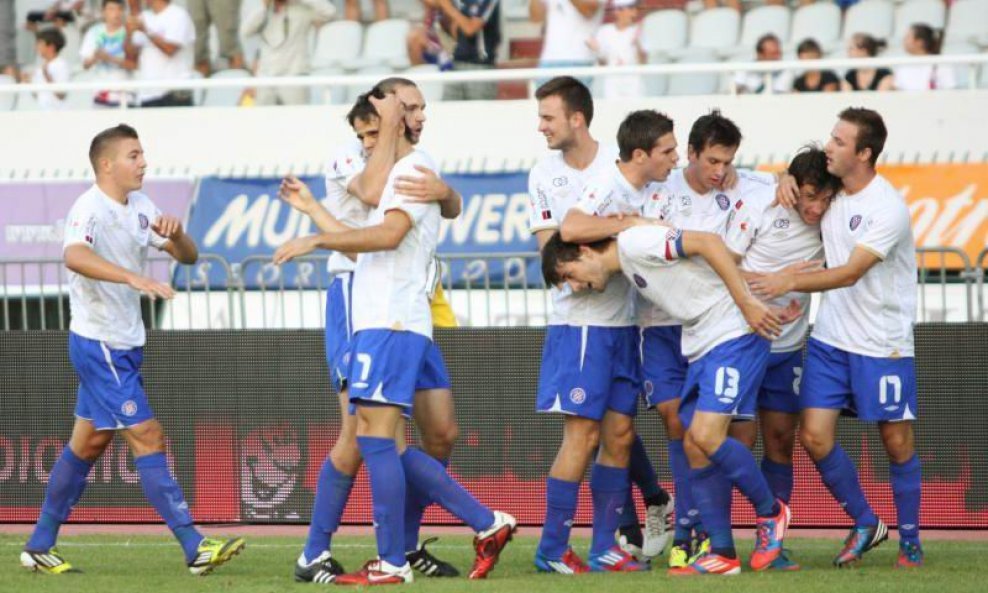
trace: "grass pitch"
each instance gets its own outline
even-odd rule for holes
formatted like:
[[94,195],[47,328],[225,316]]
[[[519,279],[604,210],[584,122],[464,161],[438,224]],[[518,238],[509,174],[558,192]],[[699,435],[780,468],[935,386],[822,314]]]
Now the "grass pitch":
[[[665,573],[665,556],[656,560],[656,569],[648,573],[626,575],[596,574],[573,577],[537,574],[532,564],[537,539],[523,535],[510,544],[499,565],[486,582],[472,582],[465,579],[430,579],[416,575],[416,582],[401,590],[428,592],[481,591],[485,592],[592,593],[653,593],[671,590],[686,592],[831,593],[887,591],[901,593],[930,591],[940,593],[988,591],[988,583],[977,568],[988,549],[985,541],[930,541],[925,543],[927,566],[919,570],[893,570],[898,545],[891,540],[867,555],[860,567],[838,571],[830,565],[840,541],[794,538],[790,541],[793,557],[805,567],[798,573],[754,573],[748,570],[738,577],[670,578]],[[0,593],[62,592],[81,593],[165,593],[210,592],[265,593],[314,590],[321,587],[293,582],[292,567],[302,545],[301,539],[292,537],[248,537],[246,551],[206,578],[193,577],[186,571],[178,545],[169,537],[137,535],[68,536],[60,539],[59,547],[68,560],[85,573],[57,576],[34,574],[20,568],[18,557],[25,538],[21,535],[0,535]],[[334,554],[348,570],[356,570],[375,553],[372,537],[340,536],[334,543]],[[430,548],[437,555],[454,563],[465,574],[473,560],[469,537],[447,535]],[[752,547],[752,541],[739,541],[739,549],[746,560]],[[587,540],[573,542],[582,555],[587,550]]]

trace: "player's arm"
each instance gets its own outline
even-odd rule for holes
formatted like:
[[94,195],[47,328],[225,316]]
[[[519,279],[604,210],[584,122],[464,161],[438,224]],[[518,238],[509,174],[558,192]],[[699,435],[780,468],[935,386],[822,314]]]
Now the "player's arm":
[[779,272],[759,276],[750,282],[752,289],[757,295],[767,298],[772,298],[792,291],[810,293],[848,287],[853,285],[873,266],[883,259],[872,250],[862,245],[857,245],[846,264],[837,267],[812,271],[806,270],[819,267],[819,262],[813,261],[789,267]]
[[152,298],[159,298],[170,299],[174,297],[174,291],[170,286],[136,274],[101,257],[87,245],[83,243],[76,243],[66,246],[64,253],[65,264],[68,269],[89,279],[120,284],[125,284]]
[[396,95],[391,94],[382,99],[370,98],[380,117],[380,131],[377,142],[369,158],[363,171],[354,177],[347,186],[348,192],[360,199],[363,203],[376,208],[379,203],[391,171],[395,164],[398,139],[402,131],[402,122],[404,115],[404,110]]
[[686,256],[700,256],[705,260],[723,281],[731,296],[752,328],[763,337],[772,339],[780,334],[783,320],[749,292],[748,287],[731,253],[720,236],[712,233],[684,231],[681,238],[682,254]]
[[436,172],[422,165],[415,165],[415,170],[422,174],[417,176],[405,175],[396,176],[395,185],[395,191],[407,197],[409,202],[439,202],[441,217],[448,219],[456,219],[462,211],[462,196],[450,186],[443,181]]
[[288,242],[277,250],[274,257],[274,264],[282,264],[294,258],[306,255],[319,248],[349,253],[361,253],[392,250],[396,248],[412,227],[412,221],[409,215],[402,210],[394,209],[388,211],[380,224],[363,228],[304,237]]
[[546,244],[557,231],[555,228],[548,228],[535,231],[535,235],[540,253]]
[[577,243],[588,243],[612,237],[625,230],[639,224],[637,216],[599,216],[590,214],[575,206],[568,211],[560,227],[561,238],[566,242]]
[[[279,197],[291,206],[309,217],[322,233],[345,232],[353,228],[337,220],[313,195],[309,187],[295,176],[289,175],[284,178],[279,189]],[[344,253],[345,257],[355,261],[357,256],[353,253]]]
[[545,20],[547,9],[544,0],[530,0],[529,5],[529,20],[535,23],[543,23]]
[[198,259],[198,249],[191,237],[184,231],[180,220],[172,216],[162,215],[157,218],[151,227],[152,231],[167,240],[159,249],[167,253],[180,263],[188,265],[194,264]]
[[572,4],[583,17],[588,19],[593,17],[598,11],[600,7],[600,3],[599,0],[569,0]]

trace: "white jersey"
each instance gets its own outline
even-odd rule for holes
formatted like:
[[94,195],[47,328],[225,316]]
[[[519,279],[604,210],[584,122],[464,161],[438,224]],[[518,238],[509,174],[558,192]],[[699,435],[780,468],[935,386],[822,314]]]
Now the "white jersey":
[[865,188],[853,195],[840,193],[822,220],[821,227],[828,268],[835,268],[846,264],[856,246],[868,250],[881,260],[873,266],[852,286],[824,292],[812,334],[814,338],[851,353],[880,358],[909,357],[914,356],[913,325],[915,321],[918,284],[914,242],[909,211],[903,197],[884,177],[877,175]]
[[720,344],[749,333],[749,325],[734,302],[722,280],[702,259],[694,257],[687,258],[682,250],[682,230],[656,225],[632,227],[617,236],[619,258],[624,276],[637,287],[639,294],[664,311],[683,326],[681,347],[683,355],[692,363]]
[[436,268],[433,263],[438,241],[441,216],[439,203],[413,202],[395,191],[394,186],[398,176],[420,177],[421,173],[415,169],[416,164],[437,172],[435,161],[418,148],[397,162],[390,173],[378,207],[369,216],[367,226],[380,224],[389,211],[400,210],[406,213],[412,222],[412,227],[395,250],[359,254],[353,280],[352,311],[354,332],[369,329],[384,329],[415,332],[431,339],[433,327],[429,296],[435,281]]
[[[365,226],[372,208],[364,203],[357,197],[349,193],[348,188],[353,179],[363,171],[366,165],[366,160],[360,141],[355,138],[339,147],[330,165],[325,179],[326,197],[323,203],[331,215],[344,224],[353,228],[361,228]],[[342,253],[333,252],[328,261],[328,273],[333,274],[352,272],[357,264]]]
[[[763,190],[747,194],[736,206],[729,218],[725,241],[728,249],[742,257],[741,268],[748,271],[767,273],[778,271],[789,265],[822,257],[823,247],[819,225],[807,225],[796,212],[779,205],[772,205],[775,199],[775,186],[769,186]],[[784,326],[781,335],[773,341],[772,352],[791,352],[801,348],[809,326],[808,312],[810,304],[810,294],[793,292],[772,300],[771,305],[785,307],[794,299],[800,303],[803,313],[798,320]]]
[[[728,218],[746,194],[762,191],[774,181],[774,177],[769,174],[738,170],[738,182],[733,188],[725,190],[715,189],[701,195],[690,187],[685,176],[685,168],[673,170],[663,186],[663,198],[657,201],[651,200],[646,203],[644,216],[662,220],[679,229],[715,233],[723,237],[726,235]],[[639,300],[638,321],[642,327],[679,325],[668,313],[646,302]]]
[[[137,274],[142,274],[147,260],[147,252],[149,244],[160,249],[168,240],[153,232],[150,227],[161,213],[146,195],[136,192],[129,193],[126,205],[115,201],[94,185],[76,200],[66,218],[63,250],[72,245],[81,244],[88,246],[101,258]],[[147,340],[141,314],[140,293],[128,285],[95,280],[68,270],[71,318],[70,330],[83,337],[104,342],[112,349],[129,349],[143,346]]]
[[[529,228],[532,233],[542,230],[558,229],[567,212],[579,201],[587,184],[593,179],[608,175],[613,170],[617,155],[617,147],[600,145],[596,157],[590,165],[582,170],[572,169],[565,161],[561,152],[554,152],[540,160],[531,171],[529,176],[530,214]],[[604,293],[589,292],[574,294],[567,284],[561,289],[551,288],[553,310],[549,318],[549,325],[622,327],[633,324],[633,304],[628,297],[629,289],[625,281],[618,279],[609,283]]]

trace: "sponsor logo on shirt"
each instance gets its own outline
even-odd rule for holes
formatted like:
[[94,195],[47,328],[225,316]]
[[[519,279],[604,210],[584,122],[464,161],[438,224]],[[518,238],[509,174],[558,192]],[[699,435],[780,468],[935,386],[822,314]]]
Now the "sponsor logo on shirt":
[[585,390],[579,387],[575,387],[577,388],[572,389],[569,395],[570,400],[575,404],[579,405],[585,402],[586,398],[586,394]]
[[726,194],[717,194],[715,199],[717,203],[721,210],[725,211],[729,209],[730,205],[730,201]]
[[566,176],[553,178],[552,183],[554,187],[565,187],[568,183],[568,178]]
[[853,231],[857,229],[862,221],[862,215],[854,215],[850,220],[849,226],[851,231]]
[[686,195],[682,195],[684,196],[680,196],[680,199],[681,207],[686,208],[690,207],[692,203],[690,196]]
[[778,229],[788,229],[790,226],[790,220],[785,218],[781,218],[774,221],[773,226]]
[[141,212],[138,216],[139,223],[141,230],[146,230],[149,225],[149,221],[146,215]]
[[633,274],[634,281],[639,288],[646,288],[647,284],[646,280],[638,274]]

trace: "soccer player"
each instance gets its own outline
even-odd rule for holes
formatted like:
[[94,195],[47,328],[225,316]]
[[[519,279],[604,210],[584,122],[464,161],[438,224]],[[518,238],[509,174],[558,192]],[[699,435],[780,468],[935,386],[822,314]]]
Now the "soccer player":
[[[344,143],[335,158],[326,181],[328,210],[318,203],[304,184],[293,178],[286,179],[280,195],[294,207],[312,218],[322,232],[331,232],[335,227],[325,219],[330,214],[350,228],[359,228],[365,225],[373,204],[378,204],[384,182],[394,163],[394,146],[402,129],[419,130],[410,137],[417,143],[425,121],[424,108],[413,82],[393,77],[376,85],[385,93],[395,95],[398,101],[379,101],[369,109],[366,104],[348,113],[348,119],[357,136],[356,140]],[[323,465],[317,485],[309,533],[305,547],[295,565],[295,580],[303,582],[329,583],[345,570],[331,555],[331,539],[339,524],[361,462],[356,440],[356,418],[350,411],[346,380],[346,371],[352,334],[350,318],[354,261],[343,253],[332,253],[327,266],[334,277],[327,294],[326,317],[326,351],[331,377],[340,399],[342,424],[339,436]],[[448,461],[457,430],[448,374],[440,358],[434,366],[438,373],[417,385],[415,419],[419,425],[424,450],[445,465]],[[417,542],[422,514],[430,502],[410,489],[405,521],[405,543],[408,560],[415,569],[428,576],[457,576],[459,572],[454,566],[438,558]],[[399,189],[409,196],[440,201],[443,217],[454,218],[459,214],[461,202],[459,194],[450,188],[432,171],[419,167],[417,177],[405,176],[399,179]],[[435,273],[435,294],[431,300],[434,327],[455,326],[455,317],[441,293],[439,275]],[[381,154],[373,156],[380,143]]]
[[924,562],[919,536],[919,515],[921,492],[921,466],[914,448],[913,422],[917,417],[913,330],[916,310],[917,274],[910,213],[900,193],[874,169],[888,136],[884,122],[879,113],[862,107],[842,110],[825,147],[830,172],[841,179],[843,187],[821,224],[827,269],[808,272],[786,271],[753,280],[752,289],[768,298],[794,291],[824,293],[809,342],[801,389],[801,440],[831,493],[855,523],[833,563],[838,567],[849,566],[888,537],[886,525],[876,516],[863,494],[854,464],[835,439],[838,416],[843,408],[854,411],[861,421],[876,423],[890,462],[891,483],[900,532],[899,567],[917,567]]
[[165,252],[182,264],[194,264],[199,256],[195,244],[175,217],[163,215],[141,190],[146,163],[137,131],[122,123],[97,134],[90,143],[89,158],[96,176],[95,184],[77,199],[66,218],[64,248],[70,295],[71,314],[69,354],[80,381],[71,438],[51,471],[39,520],[20,557],[23,567],[55,575],[75,571],[54,546],[58,532],[83,494],[91,468],[119,431],[132,451],[145,496],[172,531],[182,547],[189,571],[204,576],[239,553],[246,545],[241,537],[228,540],[205,538],[195,527],[183,494],[167,466],[162,426],[154,417],[145,392],[140,371],[146,335],[141,314],[140,296],[169,299],[175,295],[171,287],[142,275],[149,246]]
[[[789,165],[788,172],[799,186],[799,196],[792,210],[776,203],[774,191],[750,192],[738,203],[729,216],[725,242],[734,255],[741,259],[741,270],[759,273],[775,272],[787,267],[817,260],[823,255],[823,245],[820,236],[820,221],[840,187],[840,180],[827,171],[827,157],[821,149],[809,148],[799,153]],[[774,306],[785,306],[794,299],[799,302],[803,313],[797,321],[786,326],[780,336],[773,341],[767,369],[758,393],[759,420],[765,449],[760,468],[776,497],[789,505],[793,487],[793,451],[799,414],[799,385],[802,374],[802,348],[808,329],[809,294],[791,293],[771,301]],[[773,569],[798,570],[799,566],[784,551],[771,565]]]
[[742,570],[733,545],[728,505],[719,497],[724,491],[716,482],[725,481],[741,490],[756,509],[758,527],[755,550],[749,563],[754,570],[763,570],[779,555],[791,515],[786,504],[774,498],[749,449],[727,435],[732,417],[754,416],[756,395],[769,355],[770,339],[778,334],[780,324],[789,321],[798,310],[772,311],[750,294],[732,257],[717,234],[680,230],[657,224],[623,230],[617,237],[586,245],[570,244],[555,236],[543,249],[543,274],[549,284],[567,283],[575,292],[604,289],[619,272],[646,298],[683,323],[682,353],[691,361],[683,390],[682,421],[688,428],[685,445],[690,464],[692,493],[706,524],[712,544],[711,551],[684,568],[670,568],[672,575],[737,574]]
[[[637,409],[638,363],[634,356],[636,348],[630,287],[620,278],[602,294],[574,295],[568,288],[552,289],[553,307],[549,320],[541,363],[536,410],[545,413],[564,414],[564,436],[546,483],[546,516],[535,562],[539,571],[567,574],[584,573],[591,569],[569,548],[569,537],[577,506],[579,486],[586,469],[597,450],[605,412],[610,409],[631,417]],[[611,171],[617,156],[615,150],[600,145],[590,134],[589,126],[593,117],[593,102],[589,89],[575,78],[564,76],[551,79],[537,89],[539,128],[553,152],[536,164],[529,176],[530,212],[529,230],[535,234],[541,249],[559,226],[564,216],[577,201],[589,179]],[[654,478],[637,483],[647,498],[661,492]],[[636,568],[626,553],[616,558],[616,565]],[[613,485],[614,481],[606,468],[596,479]]]
[[[416,387],[423,377],[434,375],[441,355],[432,340],[432,318],[427,295],[439,231],[440,205],[410,200],[395,188],[398,176],[416,175],[416,165],[435,171],[433,160],[414,146],[403,122],[392,169],[379,204],[362,229],[350,229],[329,215],[327,221],[337,227],[333,232],[293,240],[278,249],[273,260],[278,264],[320,248],[359,254],[353,278],[352,319],[354,332],[347,378],[351,403],[356,406],[358,445],[370,477],[379,556],[357,573],[339,576],[334,582],[347,585],[370,585],[412,582],[412,570],[405,554],[404,537],[406,482],[468,524],[475,532],[476,559],[469,578],[485,578],[495,565],[504,546],[509,542],[517,524],[512,516],[485,508],[449,476],[440,462],[413,447],[400,452],[395,436],[404,414],[412,414]],[[369,97],[386,98],[379,88],[360,99],[355,108],[374,109]]]

